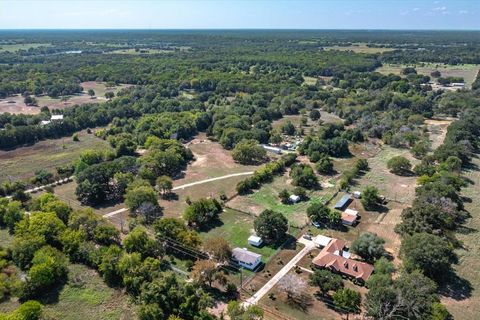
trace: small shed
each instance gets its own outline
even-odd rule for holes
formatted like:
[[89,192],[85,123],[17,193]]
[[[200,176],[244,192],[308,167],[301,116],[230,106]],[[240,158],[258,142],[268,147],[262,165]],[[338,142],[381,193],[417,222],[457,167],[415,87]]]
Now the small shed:
[[357,191],[353,192],[353,194],[354,198],[359,199],[361,198],[361,193],[360,191]]
[[313,241],[315,245],[316,246],[320,248],[326,247],[330,242],[332,239],[332,238],[321,235],[319,235],[315,237]]
[[300,201],[300,197],[297,195],[293,194],[289,196],[289,198],[290,202],[295,203],[299,202]]
[[247,269],[252,270],[256,269],[259,264],[260,266],[261,260],[261,255],[250,251],[245,248],[234,248],[232,251],[232,259],[238,263],[241,266]]
[[335,209],[341,210],[349,204],[352,200],[350,195],[349,194],[345,194],[335,205]]
[[352,215],[345,212],[343,212],[341,216],[342,224],[350,226],[352,226],[356,223],[357,219],[357,217],[356,215]]
[[248,239],[248,243],[253,246],[258,247],[262,245],[263,241],[260,237],[253,235],[251,235]]
[[344,212],[347,214],[352,215],[357,217],[358,215],[358,211],[356,210],[352,210],[354,209],[347,208]]
[[40,124],[43,126],[47,125],[51,123],[51,121],[47,120],[42,120]]
[[52,115],[51,117],[51,121],[60,121],[64,119],[64,116],[60,114],[61,115]]

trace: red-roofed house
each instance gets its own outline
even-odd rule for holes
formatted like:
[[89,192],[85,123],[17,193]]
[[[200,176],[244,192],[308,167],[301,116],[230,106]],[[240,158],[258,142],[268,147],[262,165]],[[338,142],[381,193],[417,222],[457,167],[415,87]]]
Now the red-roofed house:
[[365,283],[373,272],[375,268],[370,264],[347,258],[350,255],[345,255],[343,251],[345,247],[346,243],[341,240],[333,239],[312,261],[314,265],[320,268],[325,268],[337,273],[340,273],[356,280],[361,283]]

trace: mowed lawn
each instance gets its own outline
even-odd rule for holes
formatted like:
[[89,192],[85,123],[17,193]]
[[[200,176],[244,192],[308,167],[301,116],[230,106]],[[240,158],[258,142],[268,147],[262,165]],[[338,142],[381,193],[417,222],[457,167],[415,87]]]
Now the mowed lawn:
[[70,137],[41,141],[32,146],[24,147],[8,151],[0,151],[0,183],[6,181],[27,180],[34,176],[34,172],[40,169],[44,169],[53,173],[56,167],[69,164],[78,159],[80,155],[83,151],[88,149],[99,150],[105,150],[110,149],[108,142],[98,138],[91,134],[87,134],[85,130],[79,133],[79,137],[80,141],[76,142]]
[[[301,227],[307,224],[308,220],[306,213],[308,206],[315,201],[323,203],[333,195],[335,191],[333,187],[328,188],[315,191],[309,193],[309,200],[293,204],[282,204],[278,195],[284,188],[292,192],[294,188],[286,175],[279,177],[275,177],[272,183],[265,184],[258,190],[256,190],[250,194],[236,197],[227,203],[229,207],[256,215],[267,209],[273,210],[284,214],[292,226]],[[320,181],[323,178],[319,177]]]
[[[472,217],[466,220],[464,232],[457,232],[456,236],[463,244],[462,248],[456,251],[459,257],[459,263],[454,267],[459,278],[452,294],[443,297],[442,302],[446,304],[447,308],[451,312],[455,319],[472,320],[479,319],[480,311],[480,235],[479,231],[480,227],[480,158],[474,158],[473,163],[475,167],[470,168],[464,172],[464,176],[472,182],[462,190],[462,195],[472,200],[465,203],[465,208]],[[468,290],[468,286],[471,286],[471,290]]]
[[262,255],[262,261],[265,262],[278,250],[271,247],[265,246],[258,248],[248,244],[248,237],[254,233],[254,217],[231,209],[225,209],[225,211],[220,214],[221,223],[207,232],[199,233],[203,240],[214,237],[220,237],[225,239],[231,246],[233,248],[237,247],[244,248]]

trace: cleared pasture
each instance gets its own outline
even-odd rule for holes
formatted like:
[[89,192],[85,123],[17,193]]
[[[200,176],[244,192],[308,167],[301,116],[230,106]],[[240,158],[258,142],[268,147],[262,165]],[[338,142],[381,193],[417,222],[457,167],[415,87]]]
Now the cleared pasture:
[[401,75],[401,71],[406,67],[414,67],[417,71],[418,75],[419,74],[430,76],[432,72],[437,70],[440,71],[442,77],[460,77],[464,78],[465,82],[467,88],[470,88],[480,68],[480,65],[473,64],[455,65],[440,64],[428,63],[420,63],[412,65],[392,64],[386,64],[376,69],[376,71],[386,75],[391,74]]
[[0,151],[0,183],[6,181],[28,180],[29,178],[33,177],[36,170],[43,169],[51,172],[55,172],[55,167],[69,164],[78,159],[78,158],[83,151],[88,149],[101,150],[111,149],[110,145],[105,141],[96,137],[92,134],[87,134],[86,130],[79,132],[79,141],[75,142],[71,137],[41,141],[34,145],[15,149],[8,151]]
[[369,47],[366,43],[353,43],[352,45],[348,46],[336,46],[326,47],[325,50],[329,51],[333,50],[344,51],[352,51],[356,53],[373,54],[387,52],[397,50],[394,48]]
[[[80,85],[85,89],[82,93],[74,95],[68,96],[66,101],[62,101],[61,98],[52,98],[48,96],[35,96],[39,106],[27,106],[24,102],[24,98],[20,95],[11,96],[4,99],[0,99],[0,113],[4,113],[8,112],[14,114],[39,114],[41,107],[47,106],[51,109],[62,109],[70,107],[74,105],[93,103],[98,103],[108,101],[105,97],[105,92],[110,91],[117,93],[119,90],[130,87],[133,85],[121,84],[111,88],[106,86],[106,84],[102,82],[97,82],[91,81],[89,82],[82,82]],[[87,93],[89,89],[94,89],[96,96],[92,99]]]
[[473,320],[478,318],[480,311],[480,258],[480,236],[479,232],[480,228],[480,208],[478,204],[480,203],[480,158],[474,158],[472,166],[466,169],[463,173],[466,178],[470,180],[468,186],[462,190],[462,195],[471,201],[465,202],[465,210],[470,213],[470,218],[465,222],[465,227],[460,228],[460,232],[456,233],[458,240],[462,242],[462,248],[455,250],[459,258],[459,263],[454,268],[458,277],[453,283],[448,290],[443,289],[442,301],[446,306],[455,319]]
[[23,43],[21,44],[0,44],[0,52],[16,52],[20,50],[25,50],[32,49],[40,47],[47,47],[52,45],[48,43]]

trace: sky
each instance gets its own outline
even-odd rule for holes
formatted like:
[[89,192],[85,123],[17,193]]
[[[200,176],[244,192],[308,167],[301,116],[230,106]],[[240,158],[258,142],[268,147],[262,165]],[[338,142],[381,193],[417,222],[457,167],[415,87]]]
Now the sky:
[[155,0],[34,0],[0,0],[0,29],[180,29],[351,29],[457,29],[480,30],[480,0],[319,0]]

